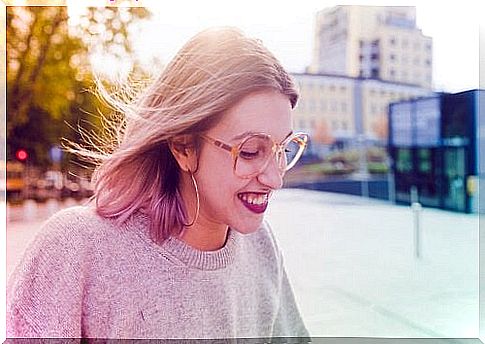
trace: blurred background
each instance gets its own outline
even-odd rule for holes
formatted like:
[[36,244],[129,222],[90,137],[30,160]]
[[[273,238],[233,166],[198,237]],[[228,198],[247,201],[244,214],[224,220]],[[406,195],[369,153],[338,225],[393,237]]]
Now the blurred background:
[[94,78],[91,62],[97,58],[94,54],[104,54],[104,58],[109,55],[112,63],[131,64],[129,72],[138,72],[139,66],[134,60],[134,54],[129,39],[129,24],[149,18],[149,12],[143,8],[85,8],[83,12],[77,11],[72,20],[69,7],[43,6],[17,7],[7,7],[7,121],[6,125],[7,143],[6,149],[7,171],[7,200],[12,204],[32,199],[40,203],[48,199],[83,198],[90,196],[90,170],[73,156],[63,153],[61,138],[83,143],[83,133],[100,131],[102,125],[101,114],[109,115],[109,111],[93,92]]
[[473,2],[457,5],[426,4],[411,6],[405,1],[348,6],[329,1],[308,1],[297,5],[268,2],[170,4],[115,0],[89,3],[92,7],[73,1],[58,2],[60,6],[36,6],[32,0],[5,7],[6,58],[6,122],[2,122],[1,138],[6,143],[0,176],[7,205],[7,275],[11,274],[23,251],[47,217],[64,207],[86,203],[92,193],[90,177],[94,167],[63,150],[62,139],[85,144],[87,136],[103,136],[103,116],[112,113],[93,91],[95,77],[101,79],[108,87],[156,76],[186,40],[209,25],[233,25],[262,40],[292,74],[302,94],[294,115],[294,129],[310,133],[310,145],[298,165],[285,176],[285,188],[277,194],[267,213],[283,245],[287,266],[302,312],[313,336],[355,336],[474,337],[478,336],[478,220],[485,208],[479,198],[483,185],[485,130],[483,91],[478,89],[478,25],[481,6]]
[[[430,16],[429,7],[421,6],[426,18],[413,6],[374,6],[340,5],[326,7],[310,2],[292,15],[284,5],[279,8],[281,18],[271,19],[266,14],[272,9],[265,5],[257,12],[251,4],[234,8],[195,5],[191,11],[184,11],[180,5],[143,7],[88,7],[67,1],[65,6],[8,6],[6,11],[7,61],[7,81],[6,162],[1,167],[7,174],[6,192],[10,205],[30,199],[40,202],[50,199],[85,198],[90,195],[90,168],[62,150],[61,139],[84,143],[87,135],[100,134],[103,125],[101,115],[111,113],[93,91],[95,76],[114,86],[131,80],[149,78],[160,72],[176,51],[190,36],[207,26],[228,24],[237,25],[250,34],[260,37],[273,50],[292,74],[301,91],[301,98],[294,116],[294,128],[310,133],[311,141],[301,164],[287,176],[286,186],[347,193],[411,204],[412,194],[424,205],[471,213],[479,212],[478,194],[480,133],[479,128],[478,54],[476,42],[462,43],[447,31],[442,32],[437,39],[425,33],[418,23],[429,23],[426,31],[434,32],[443,22]],[[455,23],[459,24],[463,37],[478,38],[478,22],[473,23],[473,7],[444,7],[444,13],[455,9]],[[131,5],[123,2],[110,1],[111,5]],[[456,60],[456,50],[460,50],[461,62]],[[442,43],[452,40],[447,50]],[[246,14],[242,20],[236,13]]]

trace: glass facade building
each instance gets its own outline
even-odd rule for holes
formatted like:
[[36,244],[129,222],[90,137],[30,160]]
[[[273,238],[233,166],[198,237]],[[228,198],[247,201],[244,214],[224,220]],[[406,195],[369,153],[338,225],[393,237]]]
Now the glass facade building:
[[392,163],[392,173],[394,174],[396,203],[410,203],[415,189],[420,203],[425,206],[437,207],[443,209],[468,213],[485,213],[483,202],[479,202],[479,185],[484,185],[484,145],[485,123],[483,107],[485,94],[484,90],[472,90],[454,94],[442,93],[435,96],[393,103],[389,107],[389,134],[388,147]]

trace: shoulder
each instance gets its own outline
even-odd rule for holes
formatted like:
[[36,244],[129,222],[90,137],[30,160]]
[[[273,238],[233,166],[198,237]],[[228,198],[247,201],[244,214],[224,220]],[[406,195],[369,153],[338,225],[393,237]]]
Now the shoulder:
[[57,256],[61,256],[66,259],[72,255],[78,255],[82,250],[85,245],[83,244],[89,236],[89,232],[93,232],[95,228],[106,226],[106,222],[98,216],[93,208],[86,206],[76,206],[58,212],[45,221],[24,253],[23,264],[39,263],[44,260],[49,261]]
[[77,206],[64,209],[56,213],[47,220],[37,234],[32,244],[33,248],[40,245],[44,247],[49,244],[57,246],[65,246],[70,248],[74,251],[78,251],[87,243],[91,241],[95,241],[99,242],[100,236],[106,236],[107,233],[115,231],[119,226],[114,219],[105,218],[96,213],[96,209],[92,206]]
[[263,220],[263,221],[257,231],[254,233],[259,240],[266,245],[267,245],[271,246],[274,250],[279,251],[279,247],[277,238],[275,236],[273,229],[271,225],[267,220]]
[[21,275],[28,270],[44,270],[54,266],[59,269],[63,267],[69,270],[79,265],[82,261],[86,262],[91,255],[92,247],[102,242],[101,237],[106,236],[105,232],[114,231],[115,226],[114,221],[104,218],[98,215],[93,207],[87,206],[78,206],[59,211],[47,220],[42,226],[24,252],[14,274]]
[[246,235],[249,242],[251,242],[256,254],[261,257],[262,256],[267,260],[281,264],[282,256],[280,248],[278,241],[273,232],[273,230],[270,224],[267,220],[263,220],[259,228],[253,233]]
[[98,215],[94,207],[90,206],[76,206],[59,211],[46,221],[40,233],[41,236],[51,237],[54,236],[64,236],[73,235],[82,230],[86,232],[94,232],[102,228],[109,228],[115,226],[114,221],[109,219],[104,218]]

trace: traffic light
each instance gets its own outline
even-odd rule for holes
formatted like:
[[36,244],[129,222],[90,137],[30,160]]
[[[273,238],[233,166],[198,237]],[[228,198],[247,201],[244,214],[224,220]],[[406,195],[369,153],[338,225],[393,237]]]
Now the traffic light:
[[15,157],[16,155],[17,160],[22,161],[20,162],[25,162],[27,160],[28,156],[28,154],[26,150],[24,149],[18,149],[16,152]]

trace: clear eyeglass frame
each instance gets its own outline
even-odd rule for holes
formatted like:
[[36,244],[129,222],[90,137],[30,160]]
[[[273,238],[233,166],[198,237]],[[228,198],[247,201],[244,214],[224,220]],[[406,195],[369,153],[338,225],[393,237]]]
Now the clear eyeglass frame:
[[[234,173],[238,176],[244,178],[251,178],[261,173],[266,168],[272,157],[276,157],[277,163],[281,174],[283,174],[295,166],[302,155],[307,145],[308,139],[308,134],[301,132],[297,132],[290,135],[280,143],[276,142],[269,134],[263,133],[252,133],[245,137],[239,144],[233,145],[228,144],[218,139],[213,138],[207,135],[200,134],[199,136],[206,141],[231,153],[234,162],[233,167]],[[239,175],[237,172],[237,164],[241,149],[247,141],[255,137],[261,137],[265,139],[269,139],[272,143],[271,154],[268,155],[267,161],[264,162],[258,171],[248,175]],[[295,155],[290,163],[281,164],[281,159],[285,154],[285,150],[288,144],[292,142],[292,141],[298,143],[298,151]]]

